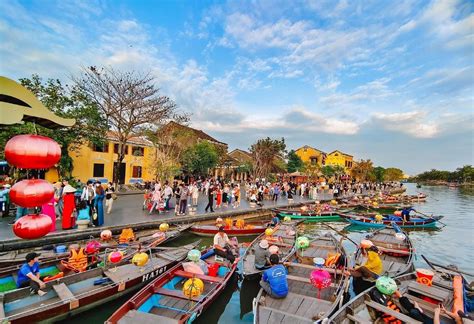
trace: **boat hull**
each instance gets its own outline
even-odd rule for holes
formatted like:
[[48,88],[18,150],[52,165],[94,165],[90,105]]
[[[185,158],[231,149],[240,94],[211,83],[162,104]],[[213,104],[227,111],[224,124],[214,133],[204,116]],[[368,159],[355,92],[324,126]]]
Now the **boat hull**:
[[[252,228],[242,229],[234,228],[225,230],[226,234],[230,237],[231,236],[252,236],[259,235],[264,232],[267,226],[260,225],[256,225]],[[213,225],[198,225],[191,227],[190,232],[196,235],[202,236],[213,237],[218,232],[218,228]]]
[[408,222],[389,220],[385,220],[379,223],[376,222],[372,219],[363,217],[343,216],[346,220],[352,224],[362,226],[374,228],[382,228],[387,226],[391,226],[394,223],[402,228],[435,228],[437,224],[438,219],[432,218],[425,221],[412,221]]

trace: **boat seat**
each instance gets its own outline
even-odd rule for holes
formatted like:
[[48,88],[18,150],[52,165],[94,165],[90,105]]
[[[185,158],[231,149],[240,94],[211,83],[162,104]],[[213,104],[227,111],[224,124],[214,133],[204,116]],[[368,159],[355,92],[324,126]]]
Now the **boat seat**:
[[163,288],[159,287],[161,288],[155,288],[154,291],[155,294],[158,294],[166,296],[173,297],[186,300],[190,300],[194,302],[201,302],[202,300],[202,298],[192,297],[188,297],[184,295],[182,291],[178,290],[174,290]]
[[393,310],[385,306],[373,301],[364,301],[364,302],[367,306],[368,307],[392,316],[404,322],[404,323],[417,324],[422,324],[422,322],[414,320],[414,319],[410,317],[399,312]]
[[[306,283],[308,283],[310,284],[311,282],[309,278],[299,277],[300,276],[287,275],[287,279],[290,280]],[[337,287],[339,286],[331,282],[330,286],[333,287]]]
[[4,303],[4,296],[2,293],[0,296],[0,319],[7,317],[5,316]]
[[154,324],[158,323],[163,324],[178,324],[179,322],[178,320],[159,315],[142,312],[134,310],[131,310],[124,315],[118,322],[120,324],[134,324],[138,323],[145,324]]
[[354,315],[348,314],[347,313],[346,317],[354,322],[358,324],[371,324],[372,322],[368,320]]
[[73,309],[79,307],[79,302],[77,299],[65,284],[66,283],[61,283],[57,285],[53,285],[53,288],[55,292],[56,292],[58,296],[65,304],[68,303],[70,304],[70,309]]
[[224,279],[220,277],[216,277],[198,274],[197,274],[182,270],[178,270],[173,273],[177,276],[188,278],[198,278],[202,280],[207,281],[219,283],[223,281]]
[[442,302],[446,301],[450,296],[451,294],[450,292],[431,286],[424,285],[417,282],[410,282],[408,286],[408,291],[412,291]]

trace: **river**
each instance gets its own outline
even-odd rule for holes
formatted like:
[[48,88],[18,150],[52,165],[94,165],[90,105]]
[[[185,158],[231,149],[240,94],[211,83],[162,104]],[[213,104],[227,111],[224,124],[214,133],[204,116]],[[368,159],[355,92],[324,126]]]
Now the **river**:
[[[425,214],[444,215],[442,221],[446,226],[440,229],[420,230],[413,230],[408,233],[416,250],[415,265],[421,267],[427,267],[422,258],[422,254],[438,264],[453,264],[468,272],[474,272],[474,251],[473,247],[474,239],[473,231],[474,189],[450,188],[443,186],[427,186],[419,189],[413,184],[406,184],[408,194],[415,194],[420,191],[428,195],[427,202],[415,204],[413,208]],[[241,306],[240,308],[241,291],[245,293],[244,302],[249,305],[257,287],[253,285],[241,287],[236,283],[229,285],[213,305],[194,322],[200,324],[223,323],[227,324],[238,323],[252,323],[253,317],[251,313],[245,315],[240,319]],[[82,323],[102,323],[124,302],[131,296],[127,295],[119,299],[66,320],[68,324]],[[318,224],[310,226],[306,226],[305,231],[310,235],[327,229],[323,225]],[[197,238],[191,234],[187,234],[172,244],[179,245],[193,241]],[[360,240],[364,233],[359,231],[348,231],[349,236],[356,241]],[[334,223],[333,226],[340,230],[351,230],[346,223]],[[346,241],[345,246],[351,253],[354,249],[354,245]],[[211,240],[203,242],[208,244]]]

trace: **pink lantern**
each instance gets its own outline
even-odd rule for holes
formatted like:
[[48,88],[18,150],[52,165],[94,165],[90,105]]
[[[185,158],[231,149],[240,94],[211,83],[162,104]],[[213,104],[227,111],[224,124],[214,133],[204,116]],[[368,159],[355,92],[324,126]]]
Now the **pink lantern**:
[[119,251],[113,251],[115,252],[111,252],[108,257],[109,262],[113,263],[117,263],[121,261],[123,257],[123,252]]
[[52,185],[48,182],[44,180],[40,179],[31,179],[29,180],[23,180],[15,184],[11,189],[10,193],[10,198],[12,202],[18,205],[23,207],[30,208],[43,205],[47,203],[51,200],[54,195],[54,189]]
[[318,299],[320,296],[320,291],[330,286],[332,281],[331,279],[331,275],[325,270],[320,269],[316,269],[311,272],[310,279],[311,284],[318,289]]
[[22,169],[47,169],[59,162],[61,155],[61,149],[58,143],[52,139],[44,136],[36,135],[27,134],[23,135],[19,135],[15,136],[8,141],[5,147],[5,158],[10,164]]
[[17,220],[13,226],[13,231],[15,234],[17,236],[24,239],[37,239],[42,237],[49,233],[52,225],[52,221],[50,217],[46,215],[42,214],[30,214],[22,217]]
[[92,240],[94,241],[89,241],[86,245],[86,246],[85,250],[87,254],[93,254],[99,251],[101,245],[98,241]]

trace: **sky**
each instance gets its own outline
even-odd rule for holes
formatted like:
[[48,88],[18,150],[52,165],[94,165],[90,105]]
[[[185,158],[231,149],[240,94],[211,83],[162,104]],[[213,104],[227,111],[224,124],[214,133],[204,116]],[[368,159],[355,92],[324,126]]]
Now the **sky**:
[[448,0],[419,1],[415,0],[381,1],[317,0],[207,1],[203,0],[158,1],[44,0],[32,1],[0,0],[0,74],[15,79],[38,74],[44,78],[57,78],[67,83],[85,67],[93,65],[152,73],[162,94],[171,97],[183,111],[192,113],[191,126],[203,130],[233,148],[247,149],[258,139],[264,137],[285,138],[289,150],[309,145],[327,152],[338,149],[359,159],[371,159],[375,165],[400,168],[411,175],[433,168],[451,170],[466,164],[474,164],[473,144],[474,116],[474,5],[472,1]]

